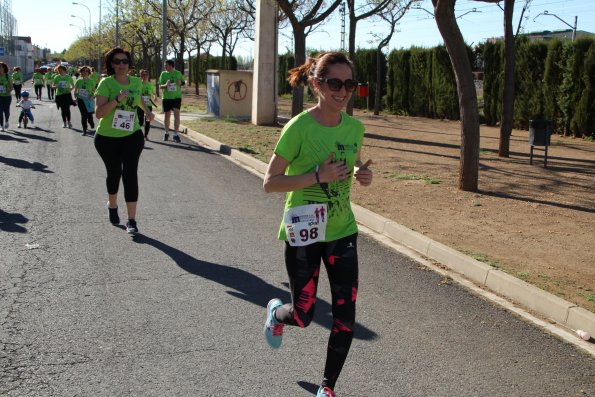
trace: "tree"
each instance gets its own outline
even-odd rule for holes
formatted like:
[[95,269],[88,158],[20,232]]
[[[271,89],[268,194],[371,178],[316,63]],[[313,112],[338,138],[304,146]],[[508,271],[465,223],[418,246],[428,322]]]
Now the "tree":
[[381,65],[382,53],[382,48],[388,45],[395,31],[397,23],[405,14],[406,12],[413,4],[418,2],[420,0],[400,0],[390,3],[392,4],[378,14],[379,18],[387,22],[391,30],[381,39],[376,33],[374,36],[380,39],[376,49],[377,53],[376,87],[374,102],[374,115],[378,115],[380,110],[382,80],[382,69]]
[[[355,57],[355,47],[356,27],[358,22],[369,17],[379,13],[391,4],[393,1],[398,3],[401,0],[366,0],[365,4],[359,6],[358,8],[364,11],[358,15],[356,15],[355,0],[346,0],[349,12],[349,29],[348,44],[349,58],[353,60]],[[346,112],[351,115],[353,114],[353,105],[354,97],[352,96],[347,106]],[[393,25],[392,29],[394,29]]]
[[517,27],[516,34],[513,34],[513,17],[515,0],[504,0],[504,79],[502,113],[501,117],[500,130],[499,149],[498,153],[499,157],[509,157],[510,137],[512,132],[514,112],[515,90],[515,80],[514,73],[515,67],[516,49],[515,40],[519,33],[521,28],[524,14],[531,4],[532,0],[526,0],[521,13]]
[[[277,0],[278,4],[291,24],[294,36],[295,67],[304,64],[306,59],[306,29],[309,29],[308,33],[327,18],[338,6],[342,0],[329,0],[330,3],[323,0]],[[297,87],[292,89],[292,117],[302,112],[303,108],[303,95],[304,91],[303,87]],[[327,9],[322,8],[328,4]]]
[[441,35],[444,40],[453,68],[457,84],[461,122],[461,139],[459,181],[459,189],[466,191],[478,191],[479,151],[479,117],[477,99],[471,66],[465,42],[458,26],[454,12],[455,0],[432,0],[436,22]]
[[246,13],[236,7],[233,1],[220,1],[216,10],[210,14],[209,19],[210,27],[214,30],[217,42],[222,47],[221,69],[225,69],[229,66],[226,61],[227,55],[231,58],[236,45],[238,41],[244,33],[249,27],[250,16]]

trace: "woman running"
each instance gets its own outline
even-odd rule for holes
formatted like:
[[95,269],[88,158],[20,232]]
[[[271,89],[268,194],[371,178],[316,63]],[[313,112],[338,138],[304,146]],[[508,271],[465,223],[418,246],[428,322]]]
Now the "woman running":
[[9,74],[9,69],[5,62],[0,62],[0,131],[4,131],[9,128],[9,122],[11,99],[11,92],[13,88],[12,84],[12,80]]
[[353,79],[353,64],[344,54],[329,52],[307,60],[305,64],[291,70],[288,80],[291,86],[310,85],[318,97],[318,104],[293,118],[284,128],[268,167],[263,184],[265,192],[287,192],[284,215],[279,232],[279,239],[285,242],[285,261],[290,283],[292,302],[284,304],[276,297],[268,303],[264,334],[271,348],[280,348],[284,325],[307,327],[313,319],[321,259],[325,266],[331,286],[333,323],[329,339],[323,379],[316,397],[335,397],[334,388],[352,343],[358,282],[357,226],[350,204],[350,190],[353,178],[365,187],[372,183],[371,159],[363,165],[360,159],[364,130],[363,124],[342,111],[358,84]]
[[[146,107],[152,112],[152,106],[151,106],[156,98],[156,89],[154,85],[149,81],[149,72],[143,69],[140,71],[140,75],[142,82],[142,86],[141,91],[142,99]],[[144,127],[144,132],[145,140],[148,141],[149,140],[148,135],[150,128],[150,121],[146,120],[144,112],[142,108],[138,106],[137,111],[140,125]]]
[[13,72],[11,77],[15,95],[16,100],[20,100],[21,98],[21,92],[23,81],[23,77],[20,66],[16,66],[13,68]]
[[81,119],[83,132],[82,135],[85,136],[89,125],[92,130],[95,128],[94,119],[94,100],[93,100],[95,88],[95,82],[90,77],[91,72],[89,66],[83,66],[78,69],[79,75],[82,77],[76,80],[75,87],[75,98],[77,98],[77,104],[81,114]]
[[35,68],[34,72],[32,76],[32,81],[34,88],[37,100],[41,100],[42,95],[43,81],[43,74],[41,73],[39,68]]
[[49,100],[54,100],[54,96],[53,79],[55,75],[52,69],[48,69],[44,76],[44,79]]
[[145,111],[147,120],[152,121],[155,115],[148,110],[141,99],[141,79],[128,75],[129,66],[132,61],[130,52],[117,47],[109,51],[104,58],[108,76],[101,80],[96,91],[96,115],[99,120],[98,126],[95,136],[95,146],[105,165],[107,171],[108,213],[110,222],[115,225],[120,223],[118,212],[117,197],[120,179],[122,179],[128,216],[126,227],[127,232],[133,234],[137,233],[136,212],[138,197],[138,179],[137,172],[140,156],[144,146],[144,139],[136,110],[139,106]]
[[73,78],[67,72],[67,68],[62,65],[58,65],[55,69],[56,75],[53,81],[53,86],[55,89],[55,99],[57,107],[60,109],[63,122],[63,128],[72,128],[70,106],[75,105],[71,93],[74,88]]

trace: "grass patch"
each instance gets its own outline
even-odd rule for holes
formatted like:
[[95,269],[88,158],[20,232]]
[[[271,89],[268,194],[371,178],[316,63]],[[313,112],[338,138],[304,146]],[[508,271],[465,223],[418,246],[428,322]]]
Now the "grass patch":
[[519,278],[523,280],[527,280],[529,277],[529,273],[525,272],[517,272],[516,275]]
[[478,202],[473,202],[471,205],[471,206],[476,207],[482,206],[482,203]]
[[392,174],[392,173],[387,176],[392,179],[403,180],[419,180],[423,181],[427,184],[439,184],[442,182],[439,178],[427,176],[412,174]]
[[469,253],[465,253],[470,256],[474,259],[484,263],[494,268],[494,269],[498,269],[500,270],[502,269],[498,261],[490,258],[486,255],[485,254]]

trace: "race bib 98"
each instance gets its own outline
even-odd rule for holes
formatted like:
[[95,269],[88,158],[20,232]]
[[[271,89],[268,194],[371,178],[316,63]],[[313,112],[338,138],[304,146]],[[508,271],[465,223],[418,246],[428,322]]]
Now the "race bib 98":
[[311,204],[287,209],[284,215],[284,221],[286,234],[288,243],[292,246],[306,246],[321,241],[325,240],[327,221],[327,209],[326,204]]

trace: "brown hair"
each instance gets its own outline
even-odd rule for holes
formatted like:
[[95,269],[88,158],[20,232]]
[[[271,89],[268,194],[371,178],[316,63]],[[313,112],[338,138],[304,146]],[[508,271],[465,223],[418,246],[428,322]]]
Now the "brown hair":
[[54,68],[54,72],[59,74],[59,70],[61,69],[65,71],[67,71],[67,69],[64,65],[60,64],[58,65]]
[[91,68],[88,66],[84,65],[84,66],[79,67],[78,72],[81,73],[85,70],[88,72],[86,73],[91,73]]
[[5,74],[7,74],[9,70],[9,68],[6,63],[2,62],[0,62],[0,67],[2,67],[2,70],[3,68]]
[[354,70],[354,66],[347,56],[339,52],[324,52],[319,54],[316,58],[308,58],[304,64],[288,71],[289,76],[288,76],[287,80],[292,87],[297,87],[300,85],[307,85],[311,83],[313,79],[320,78],[324,78],[328,73],[330,66],[337,64],[344,64],[350,67],[353,74]]
[[130,52],[123,49],[119,47],[115,47],[108,51],[105,55],[105,65],[108,77],[109,76],[114,75],[115,71],[111,64],[114,57],[118,54],[125,54],[127,57],[129,61],[129,68],[132,64],[132,57]]

